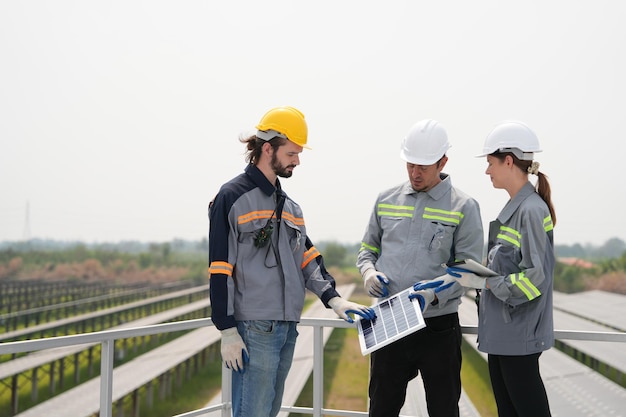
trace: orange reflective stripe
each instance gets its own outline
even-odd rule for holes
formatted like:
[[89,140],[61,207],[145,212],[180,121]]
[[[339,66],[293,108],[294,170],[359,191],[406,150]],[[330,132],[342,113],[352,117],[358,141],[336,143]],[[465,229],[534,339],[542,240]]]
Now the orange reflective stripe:
[[238,217],[238,224],[242,224],[258,219],[268,219],[273,216],[271,215],[275,212],[272,210],[262,210],[258,211],[255,211],[244,214]]
[[232,265],[226,262],[222,261],[215,261],[210,264],[209,269],[209,274],[224,274],[228,276],[232,276],[233,269]]
[[299,226],[303,226],[304,224],[304,219],[295,217],[294,215],[288,212],[283,212],[282,217],[285,219],[290,221],[294,224]]
[[303,262],[301,266],[302,269],[306,267],[310,262],[318,256],[320,255],[319,251],[314,247],[311,247],[310,249],[306,251],[303,255]]

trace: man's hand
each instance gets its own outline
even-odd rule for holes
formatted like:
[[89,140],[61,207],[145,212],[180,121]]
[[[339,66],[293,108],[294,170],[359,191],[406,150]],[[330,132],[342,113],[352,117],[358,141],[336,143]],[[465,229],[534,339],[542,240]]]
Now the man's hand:
[[373,268],[369,268],[363,275],[364,281],[364,285],[365,289],[370,296],[379,298],[382,297],[387,297],[389,293],[387,286],[389,282],[388,278],[381,272],[377,271]]
[[415,291],[415,290],[409,293],[409,300],[417,299],[420,304],[421,310],[423,312],[428,308],[435,299],[435,290],[431,288],[427,288],[421,289]]
[[446,271],[448,274],[456,279],[458,283],[465,287],[479,289],[485,289],[487,281],[485,277],[482,277],[464,269],[456,267],[448,267]]
[[246,346],[238,332],[236,327],[221,330],[222,337],[221,342],[221,356],[227,368],[240,373],[245,372],[244,363],[249,363],[249,358]]
[[448,275],[443,276],[430,280],[425,280],[414,284],[413,291],[409,293],[409,300],[418,299],[422,312],[424,312],[432,303],[436,298],[436,294],[452,286],[456,282],[456,278]]
[[375,312],[372,308],[352,302],[351,302],[340,297],[335,297],[330,299],[328,303],[338,316],[349,323],[353,323],[355,321],[349,316],[349,312],[350,313],[356,314],[366,319],[373,320],[376,316]]

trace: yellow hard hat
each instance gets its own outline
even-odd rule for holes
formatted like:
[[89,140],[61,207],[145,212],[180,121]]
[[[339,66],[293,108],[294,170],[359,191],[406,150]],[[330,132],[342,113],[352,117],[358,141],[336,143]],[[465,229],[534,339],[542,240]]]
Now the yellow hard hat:
[[277,136],[282,136],[302,147],[309,149],[311,148],[306,146],[308,133],[307,125],[303,113],[293,107],[287,106],[272,108],[262,117],[260,122],[256,127],[258,130],[257,137],[264,140],[269,140]]

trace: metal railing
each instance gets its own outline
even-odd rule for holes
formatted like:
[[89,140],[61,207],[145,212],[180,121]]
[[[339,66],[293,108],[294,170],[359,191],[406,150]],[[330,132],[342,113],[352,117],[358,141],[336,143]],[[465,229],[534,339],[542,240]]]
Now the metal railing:
[[[126,329],[95,332],[76,335],[55,337],[36,340],[0,343],[0,355],[21,353],[91,343],[100,343],[102,348],[101,360],[100,403],[100,417],[112,417],[114,348],[116,340],[121,339],[190,330],[213,325],[210,319],[191,320]],[[318,417],[325,415],[354,417],[367,415],[367,413],[345,410],[332,410],[323,408],[323,327],[350,328],[356,326],[339,319],[302,318],[299,325],[313,327],[314,337],[313,396],[313,407],[283,407],[281,411],[305,413]],[[602,332],[567,330],[555,330],[555,339],[561,339],[626,343],[626,333],[618,332]],[[222,402],[216,405],[182,414],[176,417],[194,417],[221,410],[221,417],[231,416],[230,392],[230,371],[222,366]],[[462,332],[466,334],[477,334],[477,326],[462,326]]]

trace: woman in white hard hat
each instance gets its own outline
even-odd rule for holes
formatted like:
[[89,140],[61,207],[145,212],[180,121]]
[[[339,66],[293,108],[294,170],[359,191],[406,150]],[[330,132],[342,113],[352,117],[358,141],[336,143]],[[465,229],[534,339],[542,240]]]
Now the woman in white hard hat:
[[[533,160],[534,152],[541,152],[537,135],[524,124],[516,121],[506,121],[497,125],[486,139],[482,155],[487,157],[488,166],[485,173],[490,176],[494,188],[505,189],[511,197],[496,219],[490,223],[487,266],[499,275],[482,280],[468,273],[459,273],[463,285],[479,289],[479,316],[478,349],[488,354],[490,376],[499,416],[532,417],[550,416],[549,403],[539,369],[539,358],[542,352],[553,346],[554,339],[553,330],[552,294],[555,260],[553,244],[553,229],[556,219],[548,179],[539,169],[539,163]],[[536,187],[529,181],[528,174],[536,175],[538,179]]]

